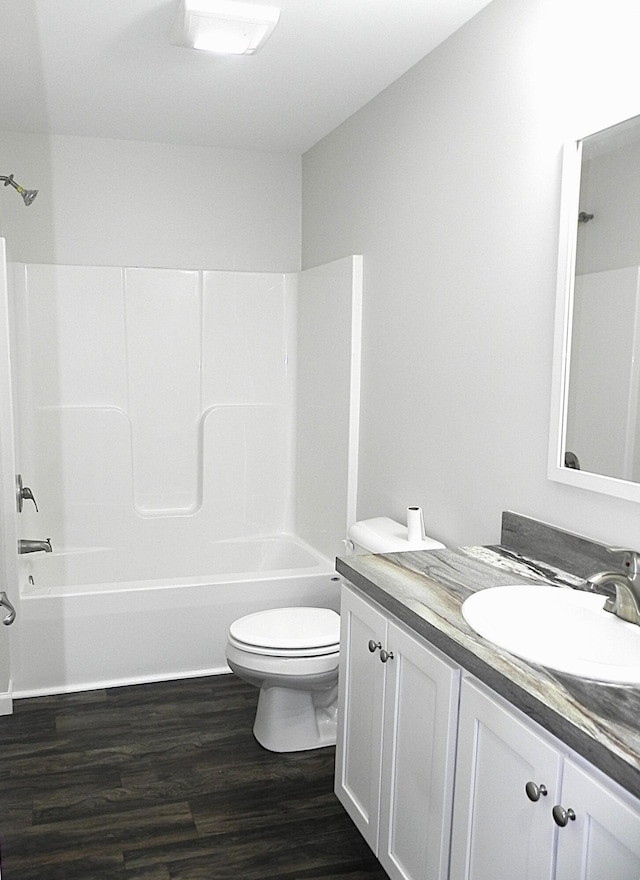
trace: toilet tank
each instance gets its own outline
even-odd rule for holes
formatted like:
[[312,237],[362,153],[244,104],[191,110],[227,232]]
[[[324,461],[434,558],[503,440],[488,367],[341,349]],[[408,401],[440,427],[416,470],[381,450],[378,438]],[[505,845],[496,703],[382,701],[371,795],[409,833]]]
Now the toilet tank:
[[348,532],[348,538],[345,543],[348,555],[355,555],[365,553],[386,553],[408,551],[444,549],[445,545],[427,535],[421,540],[409,540],[408,527],[388,517],[376,517],[370,519],[358,521],[352,525]]

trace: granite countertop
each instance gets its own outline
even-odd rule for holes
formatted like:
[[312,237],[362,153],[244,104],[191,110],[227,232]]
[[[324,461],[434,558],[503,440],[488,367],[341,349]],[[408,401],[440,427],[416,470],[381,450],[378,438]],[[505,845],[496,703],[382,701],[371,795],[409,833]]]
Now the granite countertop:
[[462,602],[476,590],[507,584],[542,582],[577,588],[584,586],[584,580],[543,562],[538,562],[501,546],[493,546],[356,556],[337,559],[336,570],[364,593],[457,663],[610,777],[636,797],[640,798],[640,687],[601,683],[561,673],[521,660],[478,635],[468,626],[461,613]]

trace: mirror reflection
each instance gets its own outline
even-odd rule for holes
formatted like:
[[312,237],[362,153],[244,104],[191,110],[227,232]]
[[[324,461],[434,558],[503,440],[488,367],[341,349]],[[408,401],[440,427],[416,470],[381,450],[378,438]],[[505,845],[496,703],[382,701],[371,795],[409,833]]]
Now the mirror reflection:
[[640,116],[583,139],[581,143],[578,209],[576,213],[575,274],[568,318],[571,332],[567,337],[568,375],[565,379],[565,440],[561,466],[640,484]]

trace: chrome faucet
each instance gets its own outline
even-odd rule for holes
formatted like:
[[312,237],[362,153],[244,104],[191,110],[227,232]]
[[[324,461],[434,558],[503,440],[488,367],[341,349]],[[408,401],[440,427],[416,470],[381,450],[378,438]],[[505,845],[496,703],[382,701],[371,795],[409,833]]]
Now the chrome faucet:
[[604,609],[631,623],[640,625],[640,554],[635,551],[622,548],[608,548],[609,552],[624,554],[622,571],[605,571],[595,574],[586,580],[591,589],[606,585],[612,585],[615,589],[615,597],[608,597],[605,603]]
[[49,538],[45,540],[36,540],[20,539],[18,542],[18,553],[23,554],[41,551],[50,553],[53,549],[51,543],[51,539]]

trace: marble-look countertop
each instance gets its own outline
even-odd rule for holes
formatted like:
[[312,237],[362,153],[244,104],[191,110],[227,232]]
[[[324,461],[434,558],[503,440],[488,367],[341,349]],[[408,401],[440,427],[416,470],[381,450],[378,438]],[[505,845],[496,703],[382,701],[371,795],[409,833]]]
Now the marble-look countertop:
[[461,613],[462,602],[473,592],[495,586],[520,583],[543,582],[577,588],[585,586],[583,580],[546,564],[526,558],[502,547],[466,547],[442,550],[356,556],[337,559],[337,571],[368,596],[453,660],[614,780],[636,797],[640,798],[640,686],[606,684],[556,672],[520,659],[476,634],[467,624]]

